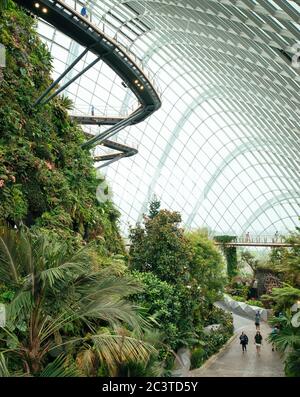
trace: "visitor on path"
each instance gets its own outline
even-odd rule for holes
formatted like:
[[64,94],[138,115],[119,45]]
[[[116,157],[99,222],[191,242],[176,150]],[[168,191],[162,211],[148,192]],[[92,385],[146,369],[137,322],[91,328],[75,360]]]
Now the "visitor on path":
[[257,354],[260,355],[260,352],[262,343],[262,339],[263,339],[261,334],[260,331],[257,331],[255,337],[254,337],[256,348]]
[[243,331],[242,333],[239,339],[240,339],[240,343],[242,346],[242,351],[244,354],[244,351],[247,351],[248,338],[246,334]]
[[258,310],[255,315],[255,322],[256,330],[259,330],[260,328],[260,313]]
[[95,109],[93,105],[91,107],[91,115],[94,116],[95,114]]
[[250,242],[250,235],[248,231],[246,234],[246,242]]
[[[279,332],[279,328],[276,324],[272,329],[271,331],[271,335],[274,336],[278,334]],[[274,342],[272,342],[272,351],[274,351],[276,349],[275,346]]]

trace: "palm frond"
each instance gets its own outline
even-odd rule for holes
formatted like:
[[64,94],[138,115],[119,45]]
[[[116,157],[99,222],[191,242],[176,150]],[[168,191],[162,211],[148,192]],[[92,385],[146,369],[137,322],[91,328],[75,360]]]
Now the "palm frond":
[[4,354],[0,353],[0,377],[9,377],[11,376],[7,364]]
[[75,363],[72,363],[68,362],[68,361],[64,355],[60,355],[52,362],[46,366],[39,376],[42,377],[75,377],[80,376],[80,374],[76,367]]
[[93,350],[87,348],[81,351],[80,351],[76,358],[76,363],[78,367],[81,371],[87,375],[94,373],[98,363],[98,359],[97,356]]
[[70,281],[76,277],[77,277],[77,273],[81,273],[83,269],[82,268],[79,264],[75,263],[65,263],[56,267],[52,267],[44,270],[40,272],[40,277],[43,282],[44,286],[48,284],[51,289],[54,285],[55,285],[57,281]]
[[117,363],[121,363],[123,362],[132,360],[141,362],[145,362],[149,359],[150,355],[156,353],[156,349],[148,343],[141,340],[136,339],[129,336],[119,335],[113,335],[108,333],[106,334],[91,335],[90,340],[92,343],[93,349],[97,354],[100,360],[105,363],[110,369],[112,371]]
[[23,291],[21,290],[14,298],[11,303],[7,306],[7,320],[11,322],[12,322],[19,316],[21,312],[24,316],[31,312],[33,305],[33,300],[32,295],[30,291]]
[[287,357],[285,363],[285,371],[287,375],[287,376],[294,377],[300,377],[300,348],[299,348],[290,353]]
[[19,280],[19,270],[18,272],[19,265],[17,259],[16,251],[13,248],[17,246],[17,232],[2,227],[0,230],[0,278],[2,282],[9,284],[17,284]]
[[0,11],[3,10],[5,10],[7,8],[8,4],[8,0],[0,0]]

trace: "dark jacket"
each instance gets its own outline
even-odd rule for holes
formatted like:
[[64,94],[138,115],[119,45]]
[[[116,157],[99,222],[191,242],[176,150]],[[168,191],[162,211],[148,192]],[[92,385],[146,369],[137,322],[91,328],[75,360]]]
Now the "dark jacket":
[[255,342],[260,344],[262,340],[262,338],[261,334],[256,334],[255,337]]
[[248,339],[247,335],[241,335],[240,338],[240,343],[242,344],[246,344],[244,345],[248,344]]

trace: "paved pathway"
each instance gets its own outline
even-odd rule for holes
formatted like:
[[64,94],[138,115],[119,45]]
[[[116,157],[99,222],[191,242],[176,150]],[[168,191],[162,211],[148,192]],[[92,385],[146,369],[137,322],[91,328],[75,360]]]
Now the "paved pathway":
[[[261,323],[261,333],[263,337],[263,343],[260,356],[257,355],[254,343],[255,327],[254,320],[250,320],[234,314],[234,324],[236,337],[221,352],[211,359],[200,368],[189,372],[189,377],[283,377],[284,373],[282,360],[277,352],[272,352],[272,347],[265,339],[270,332],[270,327],[264,322]],[[242,331],[246,333],[249,339],[246,353],[242,353],[240,342],[238,338]]]

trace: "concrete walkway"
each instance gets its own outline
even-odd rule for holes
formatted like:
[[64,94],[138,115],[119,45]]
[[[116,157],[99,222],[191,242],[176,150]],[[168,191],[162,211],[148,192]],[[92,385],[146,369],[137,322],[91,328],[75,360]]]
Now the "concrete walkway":
[[[263,343],[260,356],[257,355],[254,343],[255,327],[254,320],[250,320],[240,316],[233,314],[235,332],[235,336],[228,345],[217,354],[208,360],[201,368],[193,370],[189,372],[189,377],[283,377],[284,373],[283,364],[278,353],[272,351],[272,346],[265,340],[270,332],[270,327],[264,322],[261,323],[261,333],[263,337]],[[249,339],[246,353],[242,353],[242,349],[240,344],[239,337],[242,331],[246,333]]]

